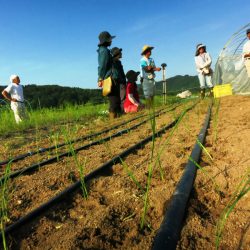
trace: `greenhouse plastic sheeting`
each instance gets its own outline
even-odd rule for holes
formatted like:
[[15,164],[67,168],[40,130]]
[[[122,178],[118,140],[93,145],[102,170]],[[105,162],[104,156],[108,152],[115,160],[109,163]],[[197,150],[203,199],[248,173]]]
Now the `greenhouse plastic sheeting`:
[[233,35],[229,40],[222,50],[215,66],[214,81],[215,84],[225,84],[229,83],[232,84],[233,92],[237,94],[250,94],[250,78],[248,77],[246,69],[244,64],[244,60],[242,54],[242,50],[243,46],[247,40],[246,34],[246,30],[250,27],[250,22]]

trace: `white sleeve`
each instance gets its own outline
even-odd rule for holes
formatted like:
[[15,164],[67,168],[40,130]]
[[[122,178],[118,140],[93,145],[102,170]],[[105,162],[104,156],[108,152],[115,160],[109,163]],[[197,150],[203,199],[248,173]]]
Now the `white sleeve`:
[[212,62],[212,60],[209,54],[210,53],[206,53],[206,62],[204,66],[205,67],[211,66]]
[[12,86],[14,85],[10,84],[3,90],[5,91],[10,94],[11,94],[12,90]]

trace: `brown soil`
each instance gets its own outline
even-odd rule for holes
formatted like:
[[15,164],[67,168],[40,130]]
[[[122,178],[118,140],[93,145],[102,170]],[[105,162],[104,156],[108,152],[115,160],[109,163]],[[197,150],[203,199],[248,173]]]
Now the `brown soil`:
[[[181,240],[177,249],[215,249],[216,231],[216,225],[220,220],[220,216],[232,197],[243,177],[248,171],[248,179],[250,172],[250,149],[249,145],[250,139],[250,97],[233,96],[221,98],[220,106],[218,116],[218,124],[216,130],[215,114],[213,117],[205,145],[213,160],[209,160],[206,154],[203,153],[201,165],[207,173],[199,170],[194,187],[193,195],[191,199],[186,221],[181,236]],[[219,249],[231,250],[232,249],[250,249],[250,197],[248,192],[238,203],[227,220]],[[214,178],[214,184],[210,179]],[[249,178],[248,180],[248,188],[249,186]]]
[[[77,192],[61,204],[51,209],[47,213],[13,234],[7,243],[11,249],[151,249],[154,237],[160,225],[174,190],[182,174],[191,151],[204,120],[208,105],[208,101],[203,101],[185,116],[171,138],[169,131],[155,141],[154,158],[151,157],[152,143],[149,143],[144,147],[125,158],[125,165],[117,164],[113,166],[112,170],[87,184],[89,192],[88,200],[84,199],[81,192]],[[218,128],[218,137],[216,143],[213,138],[215,133],[214,116],[210,128],[206,146],[213,158],[213,163],[204,154],[201,163],[214,177],[222,191],[215,191],[213,184],[202,172],[198,174],[186,221],[179,244],[179,249],[211,249],[215,248],[214,232],[215,224],[244,172],[249,168],[249,148],[247,144],[250,117],[248,107],[250,103],[249,97],[236,97],[221,98]],[[79,171],[72,156],[44,167],[30,175],[24,175],[12,181],[11,186],[12,195],[10,201],[10,223],[34,209],[79,178]],[[102,145],[95,146],[78,154],[78,161],[83,164],[86,160],[85,174],[101,165],[115,155],[149,135],[152,131],[149,122],[132,132],[114,139]],[[249,224],[249,196],[245,196],[237,205],[227,223],[221,246],[225,249],[236,249],[241,245],[241,249],[247,249],[249,242],[247,236]],[[127,166],[142,188],[145,189],[149,172],[150,162],[154,167],[149,194],[149,205],[145,220],[145,227],[141,230],[140,225],[143,212],[143,192],[128,175],[124,167]],[[173,113],[160,116],[156,121],[157,130],[170,122],[180,112],[180,108]],[[155,155],[162,149],[162,154],[157,162]],[[35,159],[25,159],[26,164],[31,164]]]

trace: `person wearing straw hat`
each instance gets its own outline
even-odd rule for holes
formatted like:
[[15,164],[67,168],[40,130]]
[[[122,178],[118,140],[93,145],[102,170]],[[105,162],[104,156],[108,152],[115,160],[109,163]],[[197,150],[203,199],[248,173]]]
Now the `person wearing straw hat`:
[[144,106],[140,101],[136,83],[138,76],[139,74],[140,76],[140,72],[136,72],[132,70],[129,70],[126,74],[127,81],[126,94],[126,98],[124,104],[124,109],[125,113],[137,112],[145,107]]
[[[99,42],[98,47],[99,47],[97,51],[98,53],[98,86],[101,87],[103,86],[103,81],[112,75],[113,67],[113,59],[109,49],[107,48],[112,45],[112,41],[115,37],[116,36],[111,36],[109,32],[105,31],[104,31],[99,34]],[[117,117],[119,112],[120,112],[120,91],[118,87],[115,83],[116,82],[112,82],[112,86],[111,91],[108,95],[110,105],[109,108],[109,116],[112,120],[113,119]]]
[[155,84],[155,79],[154,81],[155,75],[155,71],[159,71],[162,69],[158,67],[157,68],[154,61],[151,57],[152,51],[155,48],[146,44],[142,49],[141,55],[143,56],[140,61],[142,84],[143,92],[146,99],[147,106],[150,107],[153,105],[154,90]]
[[213,94],[212,74],[211,63],[212,65],[212,60],[208,52],[206,52],[206,46],[202,44],[198,44],[196,47],[195,60],[196,68],[198,73],[199,83],[200,81],[201,96],[202,100],[205,96],[205,92],[206,84],[209,89],[209,95],[212,96]]
[[115,83],[117,88],[120,88],[120,94],[121,108],[121,112],[124,112],[124,103],[126,96],[126,77],[124,71],[123,66],[120,59],[122,58],[122,49],[117,47],[115,47],[111,49],[111,53],[113,57],[113,72],[112,77]]
[[248,29],[247,28],[246,33],[248,40],[244,45],[243,48],[243,56],[245,64],[245,65],[247,72],[249,78],[250,76],[250,29]]
[[22,121],[27,118],[24,102],[23,90],[23,86],[20,83],[20,79],[18,75],[11,75],[10,78],[10,82],[11,82],[2,92],[3,97],[11,102],[11,108],[14,113],[15,120],[18,125],[21,121]]

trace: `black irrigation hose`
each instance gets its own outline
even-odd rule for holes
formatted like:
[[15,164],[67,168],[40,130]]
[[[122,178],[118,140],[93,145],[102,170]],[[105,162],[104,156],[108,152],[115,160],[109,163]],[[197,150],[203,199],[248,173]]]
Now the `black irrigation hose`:
[[[85,183],[101,174],[103,172],[110,168],[115,164],[122,161],[120,160],[136,150],[140,148],[150,141],[151,141],[153,137],[158,137],[162,134],[167,130],[175,126],[181,117],[182,117],[198,103],[195,103],[190,107],[183,111],[181,115],[172,122],[160,130],[156,133],[146,138],[134,145],[124,151],[99,167],[84,177],[84,181]],[[7,235],[39,216],[54,205],[66,198],[75,191],[81,187],[81,181],[79,180],[55,196],[45,203],[44,203],[39,207],[22,217],[4,230],[5,235]]]
[[210,105],[208,111],[204,124],[197,139],[197,142],[194,147],[190,157],[193,160],[188,160],[186,165],[185,170],[179,182],[171,199],[170,205],[168,207],[162,223],[155,238],[152,250],[164,250],[166,249],[171,250],[175,250],[178,240],[179,240],[186,208],[193,185],[196,175],[197,168],[195,164],[199,162],[202,149],[201,148],[200,144],[204,142],[209,124],[211,113],[211,109],[212,105]]
[[[43,161],[41,162],[36,163],[23,169],[12,172],[8,177],[8,178],[12,179],[21,175],[27,173],[31,172],[41,167],[51,163],[56,162],[60,159],[64,157],[68,157],[72,156],[72,151],[68,151],[59,155]],[[120,136],[123,134],[127,133],[132,130],[135,129],[150,120],[152,118],[149,118],[129,128],[127,128],[117,132],[114,134],[101,139],[97,140],[85,145],[78,148],[74,149],[74,153],[84,150],[91,147],[92,146],[97,145],[110,140],[113,138]],[[175,109],[176,107],[172,108],[162,112],[158,112],[154,117],[157,117],[163,114]],[[4,176],[0,178],[0,187],[4,181],[6,177]]]
[[[11,162],[16,162],[30,156],[32,156],[36,154],[43,153],[47,151],[53,150],[56,148],[62,147],[71,143],[73,143],[89,139],[100,135],[106,133],[119,127],[127,124],[142,117],[147,116],[147,114],[143,114],[145,115],[140,115],[133,118],[127,121],[123,122],[105,130],[88,135],[85,136],[65,143],[60,144],[56,146],[52,146],[47,148],[40,148],[39,150],[35,151],[31,151],[9,159],[1,161],[0,163],[0,167],[2,165],[5,165]],[[170,111],[173,109],[177,108],[179,105],[178,105],[173,108],[168,111]],[[164,109],[160,109],[160,110],[156,112],[160,112]]]

